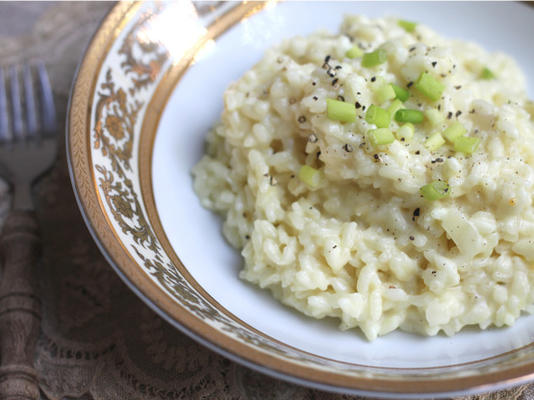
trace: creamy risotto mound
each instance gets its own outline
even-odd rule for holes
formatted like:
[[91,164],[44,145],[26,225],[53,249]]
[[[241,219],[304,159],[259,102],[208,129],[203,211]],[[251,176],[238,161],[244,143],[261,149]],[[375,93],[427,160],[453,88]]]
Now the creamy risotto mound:
[[342,329],[359,327],[369,340],[398,329],[426,335],[453,334],[469,324],[481,327],[512,325],[522,312],[534,312],[534,206],[534,131],[532,103],[526,97],[524,76],[512,59],[500,53],[488,53],[473,43],[446,39],[424,26],[392,18],[379,19],[351,16],[345,18],[338,35],[322,32],[306,37],[294,37],[267,51],[263,59],[225,92],[222,120],[208,135],[206,154],[193,170],[194,188],[204,206],[224,216],[223,233],[232,246],[242,250],[245,265],[239,276],[270,291],[281,302],[315,318],[338,317]]

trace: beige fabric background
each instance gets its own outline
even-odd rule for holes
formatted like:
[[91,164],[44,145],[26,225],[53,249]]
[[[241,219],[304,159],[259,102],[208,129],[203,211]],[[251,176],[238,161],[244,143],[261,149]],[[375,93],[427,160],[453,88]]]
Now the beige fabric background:
[[[43,300],[43,323],[36,362],[40,375],[43,398],[58,399],[110,400],[115,399],[286,399],[297,400],[304,399],[329,400],[361,398],[326,393],[305,388],[267,377],[240,366],[206,349],[171,327],[152,312],[121,282],[100,254],[86,229],[71,190],[64,150],[64,135],[59,135],[60,157],[51,173],[37,185],[36,196],[44,243],[44,257],[41,269]],[[112,4],[103,2],[84,3],[0,2],[0,66],[40,57],[46,62],[54,89],[60,124],[63,129],[69,90],[76,66],[93,32]],[[470,400],[509,399],[534,400],[534,387],[520,387],[509,391],[465,398]],[[7,213],[9,202],[8,186],[0,180],[0,225]]]

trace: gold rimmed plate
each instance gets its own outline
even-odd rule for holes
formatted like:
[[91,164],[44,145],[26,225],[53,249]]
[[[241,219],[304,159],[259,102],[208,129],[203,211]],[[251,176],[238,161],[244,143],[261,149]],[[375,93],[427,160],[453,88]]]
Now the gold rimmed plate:
[[[393,15],[423,21],[446,36],[478,41],[489,50],[503,50],[515,57],[528,74],[534,59],[528,40],[533,34],[534,10],[520,3],[423,3],[277,2],[258,3],[192,2],[186,0],[175,2],[119,3],[104,20],[88,48],[73,86],[68,117],[68,155],[71,175],[79,206],[96,241],[112,266],[135,293],[173,325],[213,349],[237,361],[277,377],[328,390],[395,397],[442,396],[492,390],[528,380],[534,372],[534,317],[524,315],[511,329],[466,330],[451,338],[441,336],[426,338],[399,332],[369,343],[356,331],[340,332],[332,321],[316,321],[302,316],[277,303],[268,294],[237,279],[241,258],[223,239],[220,219],[201,207],[193,191],[190,170],[202,155],[204,136],[221,115],[223,90],[260,59],[266,49],[285,38],[325,28],[335,32],[346,12],[374,16]],[[508,27],[501,17],[507,14]]]

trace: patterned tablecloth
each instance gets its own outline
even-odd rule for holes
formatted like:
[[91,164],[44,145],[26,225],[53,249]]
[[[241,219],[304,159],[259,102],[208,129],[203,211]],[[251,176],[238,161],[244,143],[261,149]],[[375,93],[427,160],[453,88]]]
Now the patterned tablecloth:
[[[36,359],[43,396],[50,399],[168,399],[352,399],[357,397],[330,394],[297,386],[262,375],[232,362],[212,352],[175,330],[145,306],[120,280],[108,265],[96,247],[85,226],[72,194],[64,150],[64,136],[60,135],[60,156],[53,170],[36,186],[37,212],[42,228],[44,247],[44,256],[40,272],[43,301],[43,321]],[[0,66],[40,57],[46,62],[53,85],[58,114],[63,129],[69,90],[76,66],[92,34],[112,4],[103,2],[83,3],[0,2]],[[534,399],[534,386],[524,386],[509,391],[468,398],[473,399]],[[9,204],[8,186],[0,179],[0,226],[6,215]]]

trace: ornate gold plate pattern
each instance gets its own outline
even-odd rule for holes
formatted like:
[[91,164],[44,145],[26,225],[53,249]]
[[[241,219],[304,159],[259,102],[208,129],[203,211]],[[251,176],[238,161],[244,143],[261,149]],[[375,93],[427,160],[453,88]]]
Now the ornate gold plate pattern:
[[[68,121],[68,152],[71,175],[80,208],[93,235],[103,252],[119,274],[136,293],[169,321],[201,342],[230,357],[267,373],[326,389],[387,395],[398,393],[407,395],[485,390],[486,385],[511,384],[529,379],[534,371],[534,354],[532,345],[497,356],[473,362],[436,368],[380,368],[332,360],[302,351],[275,340],[241,321],[211,298],[191,276],[170,245],[161,226],[152,191],[151,172],[152,149],[160,116],[173,89],[201,49],[236,23],[261,10],[265,3],[228,4],[220,2],[195,5],[187,0],[168,3],[119,3],[104,20],[87,50],[72,90]],[[183,39],[178,47],[170,43],[158,29],[170,19],[175,25],[184,25]]]

